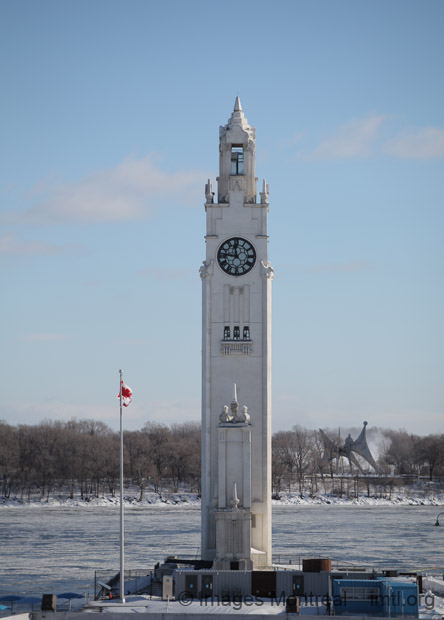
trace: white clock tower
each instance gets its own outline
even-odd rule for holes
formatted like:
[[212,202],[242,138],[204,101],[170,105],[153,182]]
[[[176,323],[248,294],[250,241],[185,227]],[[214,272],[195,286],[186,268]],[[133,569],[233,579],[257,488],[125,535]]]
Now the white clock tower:
[[203,285],[202,354],[202,559],[213,560],[214,569],[248,570],[271,565],[271,288],[273,270],[268,260],[268,187],[265,180],[257,202],[255,167],[255,128],[250,127],[237,97],[232,115],[227,124],[220,128],[220,158],[217,201],[213,192],[210,180],[206,186],[206,258],[200,270]]

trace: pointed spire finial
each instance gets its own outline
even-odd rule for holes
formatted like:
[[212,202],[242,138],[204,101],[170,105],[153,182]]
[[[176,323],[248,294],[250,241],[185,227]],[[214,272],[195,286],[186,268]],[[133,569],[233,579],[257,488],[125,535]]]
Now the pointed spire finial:
[[233,496],[230,503],[231,503],[232,509],[234,511],[238,510],[238,506],[240,502],[240,501],[237,494],[237,485],[235,481],[233,484]]
[[265,178],[263,181],[262,192],[260,192],[261,204],[268,204],[269,188],[268,184],[267,184]]
[[238,413],[239,405],[237,399],[237,387],[235,383],[234,382],[233,393],[233,398],[230,406],[231,412],[233,419],[234,423],[238,421]]
[[244,130],[248,128],[249,130],[247,118],[245,118],[239,96],[236,96],[233,112],[232,113],[227,126],[228,129],[232,129],[236,125],[240,125]]

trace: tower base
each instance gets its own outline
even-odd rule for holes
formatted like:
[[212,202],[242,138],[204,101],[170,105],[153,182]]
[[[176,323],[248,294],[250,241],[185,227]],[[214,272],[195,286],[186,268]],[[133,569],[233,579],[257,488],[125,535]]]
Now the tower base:
[[249,559],[232,560],[228,558],[225,558],[221,560],[216,559],[213,563],[213,570],[218,571],[222,570],[251,571],[253,570],[253,561]]
[[251,558],[251,511],[248,509],[240,509],[234,508],[230,510],[220,510],[215,512],[217,555],[213,562],[213,568],[216,570],[239,570],[244,571],[253,569],[253,561]]

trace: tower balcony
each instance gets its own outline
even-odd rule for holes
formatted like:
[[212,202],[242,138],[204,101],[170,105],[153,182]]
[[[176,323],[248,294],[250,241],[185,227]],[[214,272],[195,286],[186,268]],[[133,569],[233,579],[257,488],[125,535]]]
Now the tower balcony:
[[253,351],[252,340],[250,339],[235,339],[224,339],[220,341],[220,352],[224,355],[251,355]]

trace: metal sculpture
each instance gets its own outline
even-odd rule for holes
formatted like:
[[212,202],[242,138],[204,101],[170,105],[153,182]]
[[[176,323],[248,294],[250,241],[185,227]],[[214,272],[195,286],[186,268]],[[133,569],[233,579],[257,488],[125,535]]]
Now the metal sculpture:
[[358,438],[354,441],[350,434],[349,434],[344,443],[340,443],[340,440],[332,440],[319,428],[324,446],[324,452],[320,463],[325,465],[336,459],[338,469],[340,457],[344,457],[348,459],[351,469],[353,464],[358,468],[361,473],[365,473],[355,454],[361,456],[377,473],[378,467],[372,455],[366,440],[366,431],[367,421],[364,421],[362,430]]

